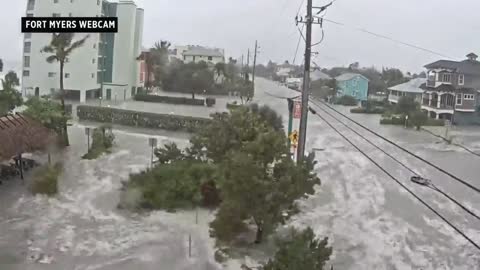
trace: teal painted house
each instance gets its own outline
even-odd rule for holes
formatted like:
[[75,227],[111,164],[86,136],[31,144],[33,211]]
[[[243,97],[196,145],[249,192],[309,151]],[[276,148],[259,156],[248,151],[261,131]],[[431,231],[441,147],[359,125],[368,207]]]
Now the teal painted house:
[[358,101],[366,101],[368,98],[368,90],[369,80],[361,74],[351,73],[345,73],[335,78],[337,87],[337,97],[348,95],[355,97]]

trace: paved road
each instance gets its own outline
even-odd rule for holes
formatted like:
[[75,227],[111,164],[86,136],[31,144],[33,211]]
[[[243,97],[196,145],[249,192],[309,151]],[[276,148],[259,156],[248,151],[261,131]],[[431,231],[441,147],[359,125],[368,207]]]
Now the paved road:
[[[104,270],[157,269],[190,269],[194,270],[221,269],[213,260],[214,243],[208,236],[208,223],[212,218],[212,213],[201,211],[199,225],[194,225],[194,212],[185,212],[171,214],[159,211],[144,215],[132,215],[116,209],[121,181],[127,179],[129,174],[145,168],[149,162],[150,153],[146,143],[149,136],[156,136],[161,143],[170,140],[185,144],[189,137],[185,134],[123,128],[115,131],[119,145],[112,154],[93,161],[84,161],[79,158],[86,150],[82,123],[73,125],[69,130],[73,146],[57,160],[63,161],[67,169],[61,181],[60,195],[54,199],[30,196],[17,182],[0,187],[0,269]],[[334,248],[333,263],[336,269],[479,269],[480,261],[479,252],[415,201],[317,118],[310,116],[307,149],[325,149],[317,153],[318,166],[316,170],[323,183],[314,196],[300,202],[303,211],[288,224],[300,227],[311,226],[319,236],[328,236]],[[480,160],[457,148],[440,143],[429,135],[395,127],[379,127],[377,116],[354,115],[356,119],[475,184],[480,186]],[[351,138],[383,165],[480,243],[480,223],[464,215],[458,208],[431,191],[407,183],[410,174],[349,132]],[[376,143],[432,179],[441,187],[475,210],[480,208],[479,197],[418,161],[412,159],[376,139]],[[297,93],[266,80],[258,79],[255,99],[274,108],[287,118],[286,101],[271,96],[297,96]],[[480,149],[479,137],[467,134],[478,134],[478,129],[463,133],[464,143],[475,149]],[[33,262],[43,255],[46,263],[50,255],[55,259],[51,265]],[[188,257],[188,234],[193,238],[192,258]],[[150,110],[163,111],[165,106],[149,106]],[[202,107],[186,113],[198,115]]]

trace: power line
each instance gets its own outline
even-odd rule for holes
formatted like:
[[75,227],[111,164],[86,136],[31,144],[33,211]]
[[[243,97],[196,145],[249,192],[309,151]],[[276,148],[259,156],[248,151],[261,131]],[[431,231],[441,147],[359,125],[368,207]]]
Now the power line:
[[[377,145],[371,141],[354,129],[346,124],[330,113],[321,107],[319,104],[312,100],[309,101],[315,105],[321,110],[328,115],[363,139],[376,148],[396,162],[409,171],[415,176],[421,176],[421,175],[396,158]],[[462,204],[437,187],[431,183],[426,186],[438,192],[447,198],[468,213],[479,220],[480,220],[480,217],[472,211]]]
[[377,167],[390,177],[393,180],[425,206],[446,223],[469,242],[473,245],[480,251],[480,246],[447,219],[417,195],[400,181],[391,174],[381,166],[374,160],[363,151],[349,139],[335,128],[332,124],[314,110],[310,108],[310,110],[312,113],[320,118],[328,125],[338,134],[357,150]]
[[449,176],[460,183],[479,193],[480,193],[480,188],[477,187],[443,169],[423,158],[419,156],[407,149],[401,146],[387,138],[373,131],[367,127],[354,120],[342,113],[337,110],[328,104],[324,102],[320,102],[332,110],[359,126],[368,131],[376,136],[393,145],[405,152],[411,155],[427,164],[441,172]]
[[[465,146],[461,144],[457,143],[450,143],[453,145],[463,149],[469,153],[472,154],[476,156],[480,156],[480,154]],[[429,130],[425,129],[422,130],[429,134],[436,137],[448,142],[450,141],[446,138],[442,136],[438,135],[434,133]]]
[[342,26],[351,28],[357,31],[359,31],[376,37],[384,39],[413,48],[427,52],[431,54],[432,54],[446,58],[453,59],[453,57],[448,56],[444,54],[428,49],[414,44],[395,39],[385,35],[380,34],[361,28],[355,27],[351,27],[343,23],[335,21],[328,19],[322,19],[325,21],[336,24]]
[[[300,44],[302,36],[303,35],[300,35],[298,40],[294,56],[292,64],[294,65],[298,54],[298,51]],[[305,25],[302,25],[302,29],[300,30],[302,33],[304,26]]]

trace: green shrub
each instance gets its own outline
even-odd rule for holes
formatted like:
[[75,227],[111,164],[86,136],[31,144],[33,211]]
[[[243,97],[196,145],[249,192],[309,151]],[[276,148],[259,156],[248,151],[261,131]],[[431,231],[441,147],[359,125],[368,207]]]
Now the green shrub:
[[215,166],[210,164],[188,160],[180,160],[166,164],[160,164],[151,170],[141,172],[141,173],[131,175],[128,182],[123,184],[126,192],[131,189],[136,190],[140,190],[141,195],[139,201],[137,201],[135,207],[145,209],[155,209],[172,210],[192,207],[202,205],[204,199],[202,191],[204,186],[215,180],[216,170]]
[[206,98],[206,105],[209,107],[211,107],[215,105],[216,103],[216,99],[214,98]]
[[356,106],[358,103],[357,99],[355,97],[347,95],[344,96],[335,98],[334,103],[339,105],[350,106]]
[[58,163],[53,166],[47,165],[40,167],[34,172],[33,179],[31,184],[30,189],[33,194],[42,194],[46,195],[51,196],[55,195],[58,191],[58,178],[61,173],[63,168],[61,163]]
[[353,108],[349,111],[352,113],[365,114],[383,114],[385,111],[385,109],[381,108],[375,108],[369,109],[361,107],[357,107],[359,108]]
[[174,104],[187,105],[200,106],[204,106],[205,104],[205,100],[203,99],[195,99],[183,97],[162,96],[152,95],[138,94],[136,95],[135,95],[134,99],[138,101],[148,102],[163,103]]
[[97,158],[104,153],[109,153],[111,148],[112,148],[114,143],[115,137],[110,127],[106,126],[101,126],[103,127],[98,128],[93,131],[92,138],[92,144],[87,154],[86,154],[81,158],[91,160]]
[[[407,127],[415,127],[418,129],[422,126],[444,126],[444,120],[428,118],[425,113],[421,112],[414,112],[409,118],[408,122],[407,123]],[[387,125],[400,125],[404,126],[405,124],[405,118],[404,116],[398,117],[400,116],[394,116],[387,118],[383,118],[380,120],[380,124]]]
[[201,127],[211,122],[211,119],[175,115],[159,114],[110,108],[106,107],[101,107],[81,105],[77,107],[77,114],[80,120],[87,120],[100,122],[147,128],[162,129],[173,131],[178,131],[195,132]]
[[229,109],[234,109],[240,107],[241,105],[239,104],[235,101],[231,103],[227,103],[226,108]]

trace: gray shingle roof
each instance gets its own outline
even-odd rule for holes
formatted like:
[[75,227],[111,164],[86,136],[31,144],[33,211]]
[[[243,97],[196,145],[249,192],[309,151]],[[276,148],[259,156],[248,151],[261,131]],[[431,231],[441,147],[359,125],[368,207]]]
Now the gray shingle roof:
[[327,80],[331,79],[331,77],[323,72],[319,70],[314,70],[316,71],[311,72],[311,79],[312,81],[321,80]]
[[405,83],[393,86],[387,89],[391,90],[403,92],[414,93],[422,93],[425,91],[419,87],[426,83],[426,78],[417,78],[409,81]]
[[224,57],[223,51],[219,49],[208,48],[199,46],[193,46],[183,53],[183,55],[192,56],[205,56],[220,57]]
[[335,79],[338,81],[347,81],[352,79],[358,76],[365,78],[367,80],[369,79],[364,76],[360,74],[354,73],[345,73],[341,75],[336,77]]
[[425,65],[425,68],[429,69],[442,68],[451,69],[455,70],[459,73],[468,74],[475,74],[480,76],[480,63],[479,61],[471,60],[457,61],[445,60],[441,60]]

